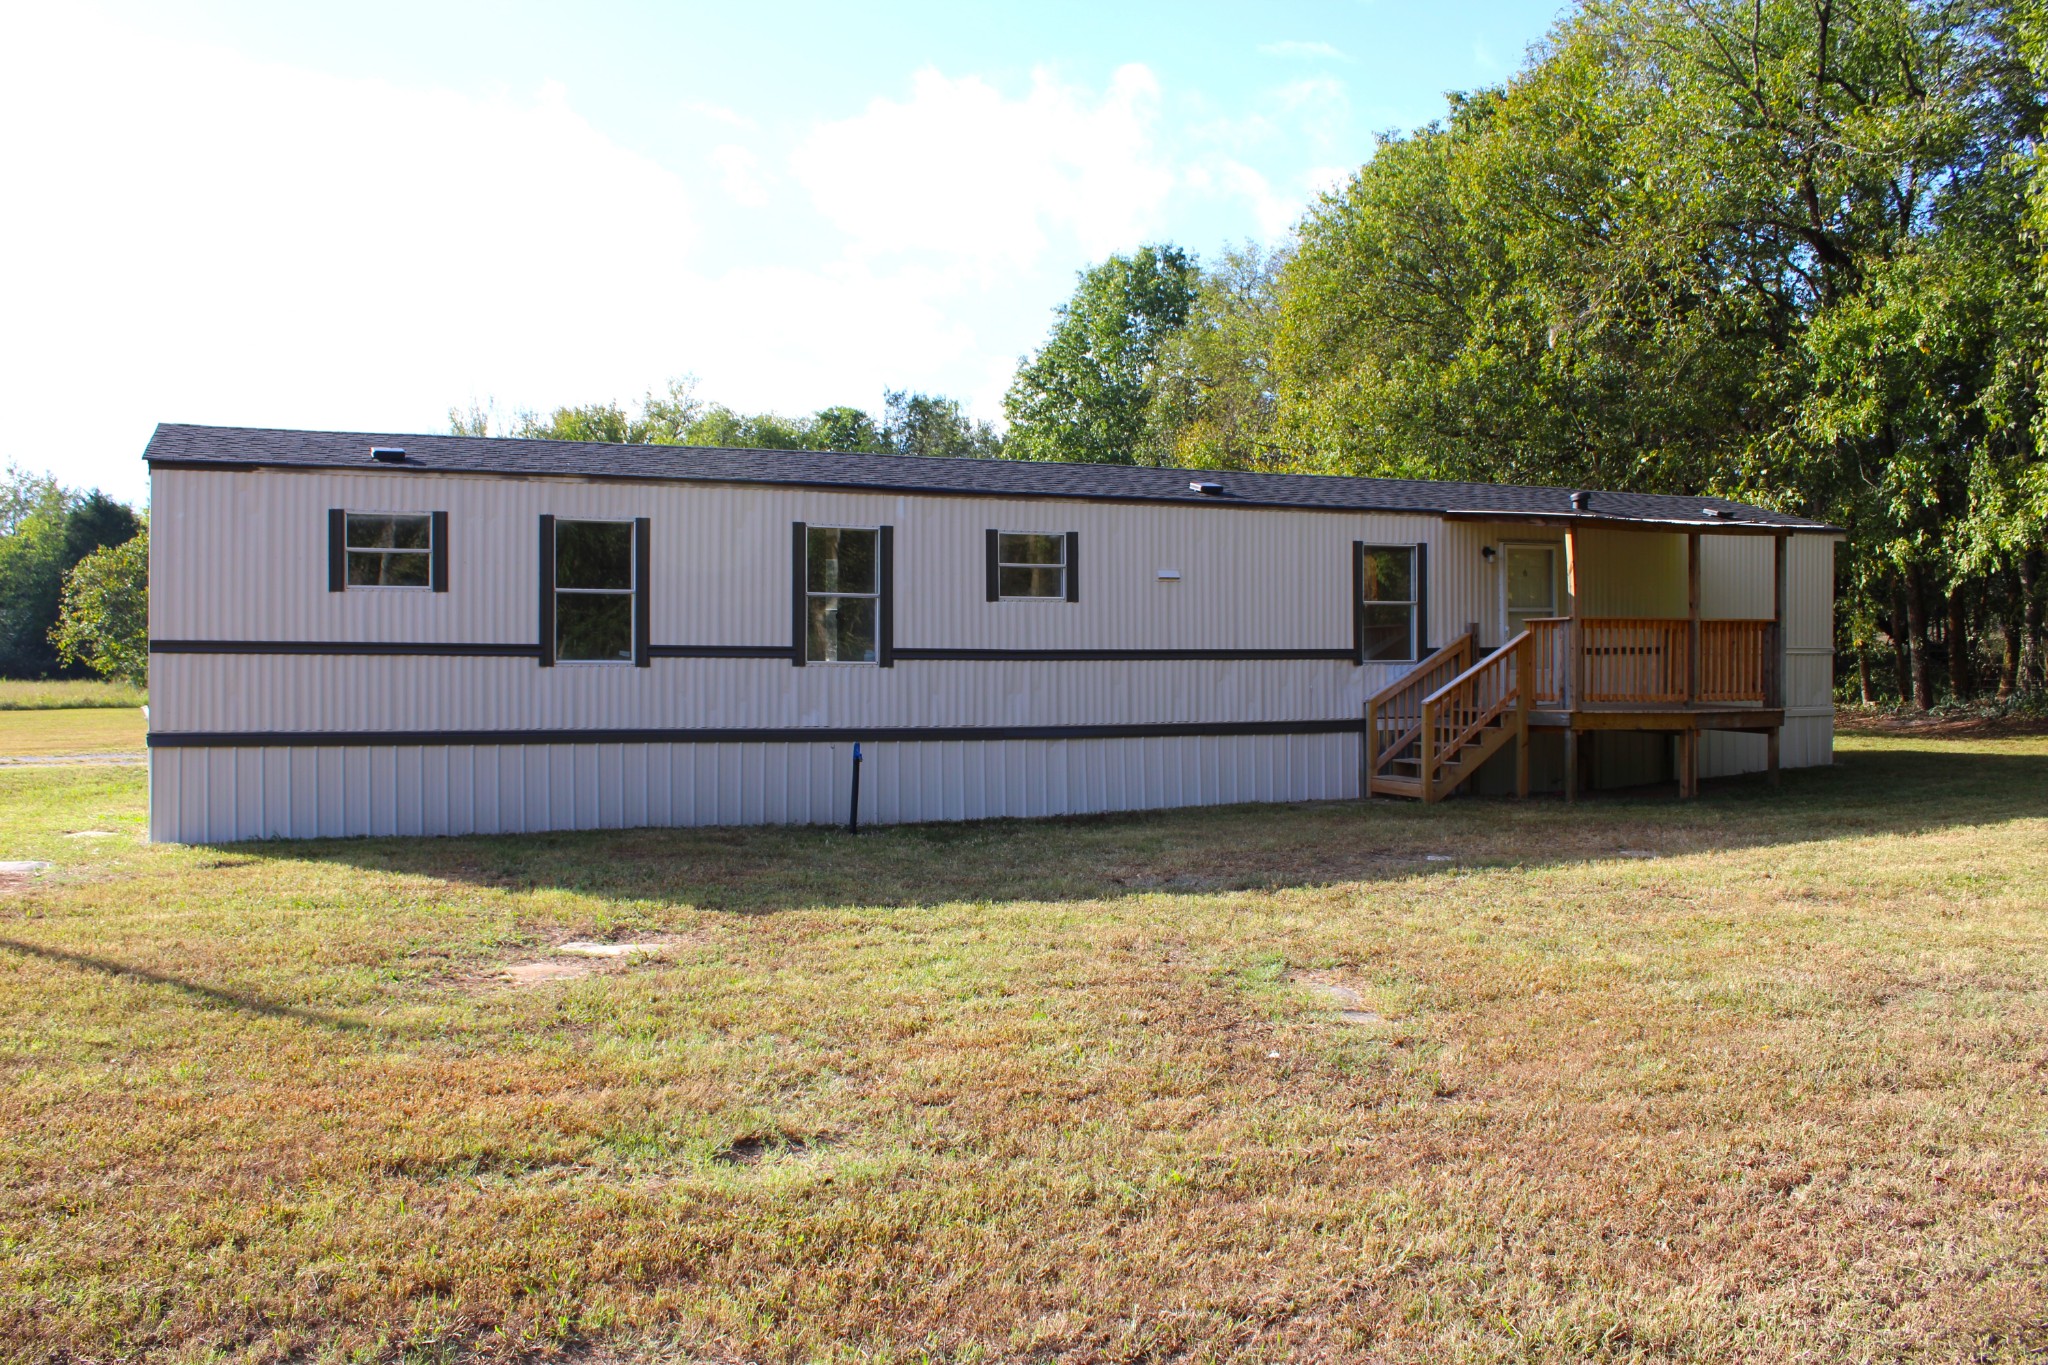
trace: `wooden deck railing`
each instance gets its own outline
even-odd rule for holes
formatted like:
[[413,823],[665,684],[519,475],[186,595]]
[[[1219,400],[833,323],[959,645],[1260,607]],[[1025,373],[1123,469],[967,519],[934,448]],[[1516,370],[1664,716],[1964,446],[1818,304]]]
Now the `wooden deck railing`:
[[1417,739],[1422,721],[1422,704],[1425,698],[1470,666],[1475,645],[1474,635],[1468,632],[1432,654],[1412,670],[1367,701],[1367,778],[1383,771],[1386,765]]
[[[1521,735],[1526,738],[1527,694],[1524,685],[1529,675],[1530,633],[1525,631],[1423,699],[1419,736],[1419,772],[1422,798],[1428,803],[1449,792],[1470,770],[1451,778],[1443,771],[1447,763],[1461,763],[1465,757],[1484,757],[1490,750],[1474,744],[1483,738],[1498,744],[1502,735],[1485,736],[1486,729],[1505,714],[1515,721]],[[1526,745],[1517,782],[1520,794],[1527,795]]]
[[1694,666],[1691,621],[1681,618],[1540,618],[1529,621],[1532,704],[1540,709],[1570,710],[1582,707],[1680,705],[1694,703],[1775,705],[1779,690],[1775,622],[1767,620],[1701,620],[1697,670]]

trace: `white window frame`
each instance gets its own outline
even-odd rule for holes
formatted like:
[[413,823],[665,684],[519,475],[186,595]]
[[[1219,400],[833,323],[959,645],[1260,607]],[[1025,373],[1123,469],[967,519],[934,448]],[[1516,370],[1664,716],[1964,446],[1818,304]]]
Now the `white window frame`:
[[[344,509],[342,513],[343,553],[343,592],[433,592],[433,583],[435,517],[433,512],[379,509]],[[427,526],[427,544],[424,550],[352,547],[348,544],[349,522],[356,517],[423,519]],[[425,561],[427,568],[426,580],[418,584],[394,584],[388,583],[358,584],[348,581],[348,558],[350,554],[405,555],[418,555]]]
[[1410,631],[1407,655],[1403,658],[1393,659],[1366,657],[1366,665],[1416,663],[1422,659],[1422,603],[1419,590],[1420,556],[1417,543],[1383,543],[1361,542],[1360,553],[1367,556],[1375,552],[1397,552],[1405,554],[1409,559],[1410,597],[1406,599],[1361,598],[1357,608],[1361,614],[1361,620],[1366,609],[1375,606],[1406,606],[1409,610]]
[[[554,554],[555,583],[550,586],[555,596],[554,615],[555,640],[551,642],[555,665],[565,667],[634,667],[639,653],[637,597],[641,586],[638,579],[639,547],[637,521],[632,518],[574,516],[566,517],[556,515],[553,526],[555,538]],[[564,524],[576,525],[587,524],[624,525],[629,529],[628,568],[630,587],[623,589],[563,588],[560,584],[560,539]],[[628,599],[628,648],[623,658],[577,659],[563,657],[561,653],[561,599],[564,595],[587,596],[618,596]]]
[[[805,665],[815,667],[879,667],[881,661],[882,603],[881,526],[871,526],[806,523],[804,581],[806,607],[805,624]],[[874,659],[822,659],[809,657],[809,603],[815,598],[842,598],[871,601],[874,605]],[[867,593],[836,591],[815,591],[809,588],[809,556],[810,534],[816,531],[865,532],[874,536],[874,591]]]
[[1551,540],[1518,540],[1500,542],[1497,599],[1499,608],[1498,621],[1503,644],[1512,637],[1510,611],[1508,600],[1508,558],[1512,550],[1548,550],[1551,555],[1551,617],[1567,616],[1565,597],[1562,580],[1564,551],[1562,542]]
[[[999,602],[1042,603],[1065,603],[1068,593],[1068,538],[1066,532],[1047,532],[1016,530],[1005,530],[998,528],[997,533],[997,589]],[[1002,571],[1007,568],[1020,568],[1040,570],[1057,566],[1059,573],[1059,592],[1051,595],[1034,594],[1016,595],[1004,593],[1001,588]],[[1058,542],[1060,555],[1057,565],[1008,561],[1002,558],[1002,539],[1006,536],[1027,536],[1052,539]]]

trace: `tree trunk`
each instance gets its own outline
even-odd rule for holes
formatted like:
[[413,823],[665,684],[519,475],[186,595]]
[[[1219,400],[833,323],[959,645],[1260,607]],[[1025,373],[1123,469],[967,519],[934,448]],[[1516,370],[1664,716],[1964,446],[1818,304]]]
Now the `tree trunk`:
[[1997,694],[1999,701],[2011,698],[2018,689],[2019,661],[2021,646],[2021,628],[2014,614],[2009,611],[2002,623],[2003,649]]
[[1908,704],[1912,695],[1912,678],[1909,662],[1908,639],[1909,635],[1908,620],[1903,584],[1896,578],[1893,583],[1893,606],[1888,628],[1893,648],[1897,702],[1902,707]]
[[1927,596],[1924,570],[1917,562],[1909,561],[1903,568],[1910,663],[1912,705],[1923,711],[1931,710],[1935,703],[1929,655]]
[[1861,702],[1866,707],[1873,706],[1872,684],[1867,650],[1859,645],[1856,660]]
[[1969,632],[1968,605],[1964,585],[1959,582],[1947,593],[1946,632],[1947,661],[1952,694],[1957,701],[1973,700],[1976,694],[1974,653]]
[[2023,686],[2037,690],[2044,686],[2043,663],[2043,609],[2038,583],[2043,557],[2042,552],[2035,548],[2020,557],[2019,576],[2022,597],[2021,610],[2023,626],[2020,672]]

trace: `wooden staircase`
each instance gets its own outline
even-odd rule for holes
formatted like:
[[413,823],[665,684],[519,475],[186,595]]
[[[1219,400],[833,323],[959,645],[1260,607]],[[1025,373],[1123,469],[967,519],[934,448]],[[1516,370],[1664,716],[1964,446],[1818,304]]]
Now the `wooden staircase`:
[[1530,636],[1526,630],[1495,652],[1474,662],[1475,640],[1470,631],[1440,650],[1367,702],[1365,795],[1406,796],[1432,803],[1453,792],[1497,752],[1511,742],[1517,745],[1517,795],[1527,796]]

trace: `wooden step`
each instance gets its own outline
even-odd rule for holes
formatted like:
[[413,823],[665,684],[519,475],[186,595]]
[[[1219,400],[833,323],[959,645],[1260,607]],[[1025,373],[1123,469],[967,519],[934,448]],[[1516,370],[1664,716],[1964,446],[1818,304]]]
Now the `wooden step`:
[[1419,799],[1423,793],[1419,778],[1395,776],[1382,773],[1371,777],[1371,794],[1378,796],[1396,796]]

